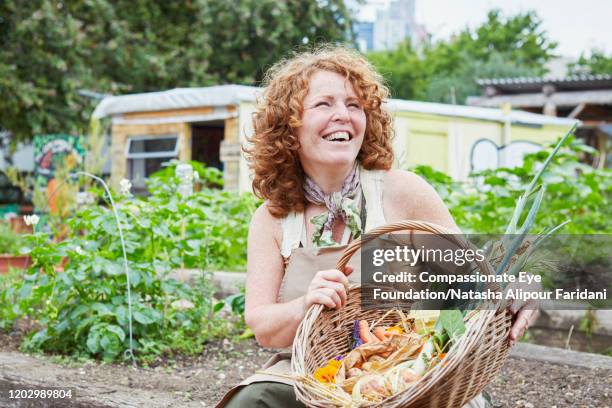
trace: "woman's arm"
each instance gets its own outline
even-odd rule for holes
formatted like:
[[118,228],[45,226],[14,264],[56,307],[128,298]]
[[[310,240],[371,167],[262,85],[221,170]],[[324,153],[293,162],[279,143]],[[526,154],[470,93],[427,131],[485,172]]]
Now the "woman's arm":
[[254,214],[250,225],[248,241],[245,318],[246,322],[255,334],[257,340],[263,347],[284,347],[291,344],[298,326],[304,315],[303,299],[299,298],[289,302],[281,304],[277,303],[278,294],[283,277],[284,267],[283,259],[280,252],[280,244],[282,237],[280,222],[269,213],[266,204],[262,204]]
[[285,303],[277,303],[278,295],[284,272],[284,262],[280,251],[282,232],[279,221],[271,215],[264,204],[255,212],[249,228],[245,320],[254,333],[259,344],[265,347],[287,347],[292,344],[298,327],[308,309],[312,304],[319,303],[331,308],[338,308],[345,305],[348,287],[348,280],[344,274],[337,270],[326,270],[317,272],[310,284],[305,295]]

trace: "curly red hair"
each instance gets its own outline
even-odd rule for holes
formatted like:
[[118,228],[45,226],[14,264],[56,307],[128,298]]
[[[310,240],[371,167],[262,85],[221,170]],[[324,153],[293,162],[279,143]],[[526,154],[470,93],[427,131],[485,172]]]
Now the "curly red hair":
[[311,52],[303,52],[277,63],[268,70],[264,78],[265,89],[262,97],[258,98],[256,110],[253,116],[254,135],[248,141],[251,147],[245,147],[244,151],[251,168],[254,172],[253,189],[257,196],[268,200],[268,207],[271,214],[276,217],[284,217],[291,211],[304,211],[306,203],[302,186],[304,175],[298,156],[299,143],[296,130],[300,127],[303,110],[303,101],[309,90],[309,81],[314,72],[321,70],[327,70],[344,76],[349,80],[361,102],[366,115],[366,129],[362,146],[356,160],[366,169],[390,170],[393,160],[391,140],[393,132],[391,115],[382,107],[383,103],[389,96],[388,89],[384,86],[382,76],[358,53],[343,47],[323,47]]

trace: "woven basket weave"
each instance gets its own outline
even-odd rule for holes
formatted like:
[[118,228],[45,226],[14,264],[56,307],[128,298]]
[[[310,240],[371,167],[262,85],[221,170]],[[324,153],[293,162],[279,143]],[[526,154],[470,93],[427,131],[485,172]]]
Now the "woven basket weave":
[[[449,351],[442,364],[438,364],[411,387],[386,399],[381,404],[364,403],[360,406],[401,407],[461,407],[477,396],[502,368],[509,351],[507,337],[512,317],[501,304],[496,307],[485,307],[470,320],[464,335]],[[361,310],[361,289],[357,284],[349,290],[347,304],[339,310],[324,309],[322,305],[312,305],[298,328],[293,345],[292,374],[298,378],[311,376],[318,367],[325,365],[328,360],[339,355],[345,355],[350,351],[348,340],[352,332],[354,321],[364,319],[371,322],[381,319],[387,310]],[[351,256],[366,242],[380,235],[402,230],[423,231],[443,236],[463,248],[469,248],[470,244],[464,241],[452,231],[431,223],[415,221],[403,221],[374,229],[361,239],[352,241],[337,264],[337,269],[343,270]],[[307,406],[322,407],[341,406],[298,379],[295,384],[296,397]],[[476,263],[484,275],[493,273],[489,262]],[[380,324],[396,324],[397,317],[390,313]],[[493,285],[498,291],[499,285]]]

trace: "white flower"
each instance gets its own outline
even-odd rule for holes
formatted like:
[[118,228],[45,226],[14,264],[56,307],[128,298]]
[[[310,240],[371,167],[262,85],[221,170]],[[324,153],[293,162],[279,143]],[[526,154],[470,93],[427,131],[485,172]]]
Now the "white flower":
[[124,178],[124,179],[121,180],[119,184],[120,186],[120,193],[125,196],[129,196],[132,185],[130,181],[129,180]]
[[36,214],[31,214],[33,215],[25,215],[23,218],[27,226],[33,226],[37,225],[40,219]]
[[80,246],[76,246],[75,248],[75,252],[79,255],[84,255],[84,251],[83,250]]
[[193,308],[195,305],[191,302],[189,300],[181,299],[179,300],[173,301],[171,305],[174,309],[179,310],[187,310]]

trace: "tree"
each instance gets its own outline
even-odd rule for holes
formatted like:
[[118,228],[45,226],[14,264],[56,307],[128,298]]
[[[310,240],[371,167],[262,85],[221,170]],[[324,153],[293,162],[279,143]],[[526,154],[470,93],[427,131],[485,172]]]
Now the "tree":
[[367,56],[369,60],[387,80],[392,96],[407,99],[424,99],[426,95],[425,92],[430,75],[424,61],[418,54],[409,41],[405,41],[398,46],[395,50],[369,53]]
[[77,134],[84,132],[94,103],[78,94],[79,89],[90,89],[105,93],[129,93],[226,83],[256,84],[265,69],[292,49],[321,42],[339,42],[350,39],[350,18],[343,0],[290,0],[279,2],[272,0],[238,0],[230,2],[214,0],[189,0],[162,2],[151,0],[78,0],[67,2],[56,0],[41,0],[29,2],[21,0],[6,0],[0,3],[0,127],[12,132],[16,139],[29,139],[35,134],[59,132]]
[[454,88],[456,101],[462,104],[468,95],[478,93],[479,89],[475,82],[477,78],[505,76],[530,75],[538,76],[545,72],[544,64],[551,58],[556,45],[541,28],[541,21],[533,11],[510,17],[503,17],[498,9],[488,13],[486,22],[472,31],[467,27],[449,40],[426,43],[419,53],[408,44],[404,43],[395,50],[369,53],[368,57],[372,62],[387,78],[394,97],[410,99],[421,99],[447,102],[451,102],[451,93]]
[[503,54],[493,51],[487,60],[479,60],[461,55],[462,62],[456,70],[450,74],[434,74],[428,82],[425,95],[428,101],[437,102],[464,104],[468,96],[479,95],[482,88],[475,82],[480,78],[511,77],[525,77],[536,76],[540,73],[537,69],[512,61],[508,61]]
[[533,10],[510,17],[503,17],[500,10],[492,10],[487,15],[487,21],[472,32],[469,28],[464,29],[451,44],[466,53],[469,57],[483,61],[488,61],[490,57],[496,53],[502,54],[508,60],[536,70],[542,74],[546,73],[544,66],[554,55],[554,50],[557,46],[556,42],[550,40],[547,33],[541,29],[542,21]]
[[2,19],[0,26],[0,125],[18,137],[23,138],[37,133],[56,132],[76,132],[79,128],[73,125],[85,120],[83,113],[87,101],[77,95],[78,89],[92,85],[90,70],[85,63],[80,51],[79,22],[70,15],[63,12],[58,4],[48,1],[42,1],[35,7],[30,3],[23,1],[5,1],[0,4],[0,15]]
[[603,74],[612,75],[612,54],[608,57],[603,50],[592,49],[588,58],[583,52],[577,62],[572,64],[567,68],[571,75],[588,73],[594,75]]

